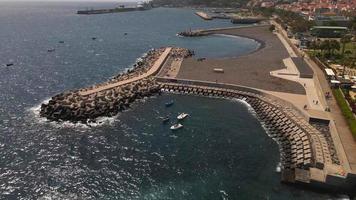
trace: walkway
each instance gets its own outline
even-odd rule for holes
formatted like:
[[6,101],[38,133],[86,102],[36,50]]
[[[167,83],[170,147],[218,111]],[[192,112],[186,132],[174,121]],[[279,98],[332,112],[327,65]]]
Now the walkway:
[[84,96],[99,92],[114,88],[119,86],[123,85],[143,79],[156,73],[157,73],[166,60],[172,48],[166,48],[164,52],[161,55],[155,62],[153,65],[146,73],[136,77],[134,77],[131,79],[125,80],[110,84],[99,87],[89,90],[81,92],[78,93],[83,96]]
[[[313,80],[315,88],[317,92],[316,94],[323,108],[327,106],[330,108],[331,112],[325,112],[328,118],[332,119],[330,123],[330,129],[333,140],[335,146],[338,151],[338,155],[343,166],[346,171],[351,173],[356,174],[356,143],[353,137],[345,119],[337,103],[333,98],[326,100],[324,94],[331,91],[329,84],[325,76],[323,71],[319,68],[317,64],[310,59],[306,54],[304,59],[314,72],[314,76]],[[281,30],[284,39],[287,39],[286,33],[278,24],[274,23],[279,30]],[[298,49],[297,50],[296,54],[304,55],[304,53]]]
[[[346,156],[350,166],[350,170],[351,170],[353,174],[356,174],[356,143],[354,139],[346,121],[335,99],[331,98],[332,99],[325,100],[331,111],[329,114],[332,118],[334,120],[333,123],[336,127],[337,132],[339,137],[341,141],[341,145],[342,145],[345,151]],[[319,81],[322,94],[325,94],[326,92],[330,92],[331,94],[331,90],[328,83],[326,79],[323,71],[318,67],[316,63],[315,63],[307,57],[306,59],[309,64],[312,68],[314,72],[317,76]]]

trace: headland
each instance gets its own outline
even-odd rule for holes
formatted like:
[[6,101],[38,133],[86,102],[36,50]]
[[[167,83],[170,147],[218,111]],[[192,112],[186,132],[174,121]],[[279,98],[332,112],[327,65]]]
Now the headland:
[[[349,167],[349,162],[345,157],[345,150],[335,135],[334,125],[328,116],[323,115],[323,107],[310,103],[316,96],[314,77],[303,77],[297,67],[298,63],[293,62],[295,56],[291,51],[286,42],[278,33],[270,32],[269,25],[259,26],[194,31],[200,36],[215,34],[223,34],[250,38],[260,43],[260,47],[250,54],[237,57],[218,59],[195,59],[191,50],[173,47],[162,48],[149,51],[141,60],[135,64],[133,69],[117,76],[105,83],[82,89],[66,92],[52,97],[48,104],[42,104],[40,115],[56,122],[62,120],[86,122],[101,116],[112,116],[129,107],[131,103],[138,99],[163,92],[178,92],[178,93],[242,99],[251,105],[270,136],[276,140],[280,147],[282,166],[281,179],[285,182],[349,192],[356,186],[356,172]],[[215,73],[214,68],[220,68],[223,73]]]

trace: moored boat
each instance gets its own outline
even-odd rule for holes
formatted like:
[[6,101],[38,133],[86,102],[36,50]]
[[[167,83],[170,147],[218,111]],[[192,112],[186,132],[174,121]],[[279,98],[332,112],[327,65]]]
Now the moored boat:
[[165,106],[168,107],[172,106],[174,103],[174,101],[172,100],[169,102],[165,103]]
[[183,127],[183,125],[179,123],[177,124],[175,124],[170,127],[171,130],[177,130]]
[[167,116],[168,117],[162,117],[162,122],[165,123],[169,122],[170,120],[171,119]]
[[182,113],[178,115],[177,118],[178,120],[182,120],[186,118],[186,117],[190,115],[186,113]]

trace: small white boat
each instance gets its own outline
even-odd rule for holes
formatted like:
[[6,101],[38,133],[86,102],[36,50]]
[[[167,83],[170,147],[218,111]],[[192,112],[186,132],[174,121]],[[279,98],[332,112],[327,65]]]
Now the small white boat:
[[279,162],[276,167],[276,172],[278,173],[282,172],[281,171],[282,166],[280,162]]
[[171,130],[177,130],[183,127],[183,125],[179,123],[177,124],[175,124],[170,127]]
[[181,120],[187,117],[188,116],[190,115],[186,113],[182,113],[178,115],[177,118],[179,120]]

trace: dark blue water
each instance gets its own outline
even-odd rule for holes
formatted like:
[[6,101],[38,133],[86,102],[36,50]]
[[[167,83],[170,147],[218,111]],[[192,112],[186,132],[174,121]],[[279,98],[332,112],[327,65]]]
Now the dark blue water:
[[[105,119],[103,125],[90,128],[78,125],[49,123],[38,118],[35,109],[42,101],[59,92],[85,86],[103,81],[129,67],[136,59],[150,48],[172,45],[191,48],[197,52],[198,56],[215,57],[237,56],[245,54],[257,48],[258,44],[248,39],[213,36],[202,38],[181,38],[174,36],[178,31],[190,29],[232,26],[229,22],[221,20],[204,21],[195,16],[192,10],[160,8],[144,12],[135,12],[105,15],[81,16],[74,14],[77,9],[110,7],[114,4],[97,3],[8,3],[0,2],[0,65],[13,61],[14,67],[0,67],[0,199],[185,199],[326,199],[330,196],[283,185],[279,182],[280,176],[274,171],[279,159],[277,145],[268,137],[258,121],[244,103],[236,101],[187,96],[167,95],[151,98],[137,104],[114,119]],[[169,129],[169,125],[163,125],[159,117],[169,115],[174,119],[178,112],[187,112],[192,115],[183,122],[185,128],[173,133]],[[175,105],[168,109],[163,106],[169,99],[175,99]],[[49,48],[56,48],[55,52],[47,53]],[[59,44],[60,39],[66,43]],[[97,36],[95,41],[90,39]]]

